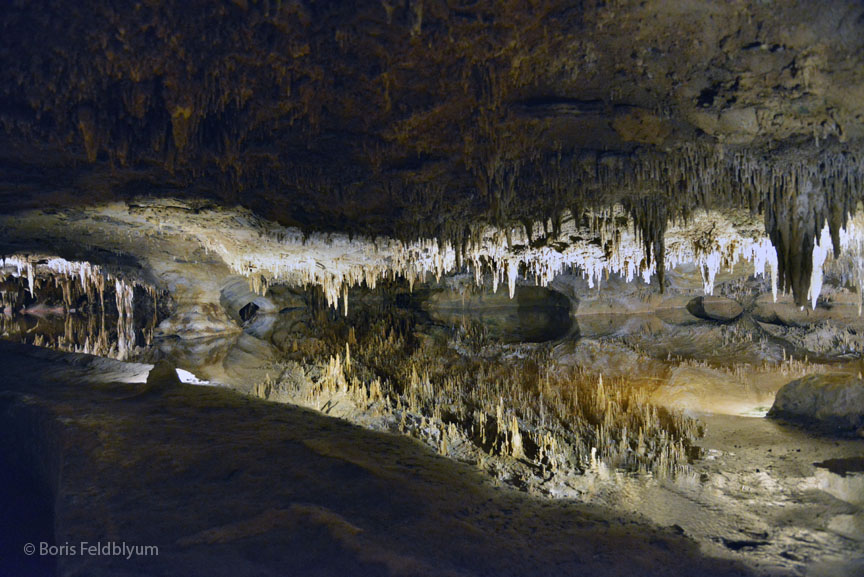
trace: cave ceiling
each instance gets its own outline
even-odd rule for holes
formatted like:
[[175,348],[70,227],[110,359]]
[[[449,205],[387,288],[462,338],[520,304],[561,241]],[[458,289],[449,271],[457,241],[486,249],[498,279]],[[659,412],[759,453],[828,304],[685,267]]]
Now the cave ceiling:
[[778,253],[783,287],[805,300],[813,241],[826,220],[835,236],[862,197],[864,118],[864,5],[857,1],[747,1],[473,2],[421,0],[361,2],[162,0],[53,2],[9,1],[0,16],[0,210],[6,212],[152,195],[204,197],[219,203],[240,204],[269,219],[302,229],[405,237],[461,238],[474,223],[509,224],[554,219],[564,211],[579,216],[583,207],[624,205],[657,255],[668,221],[699,207],[745,207],[762,215]]

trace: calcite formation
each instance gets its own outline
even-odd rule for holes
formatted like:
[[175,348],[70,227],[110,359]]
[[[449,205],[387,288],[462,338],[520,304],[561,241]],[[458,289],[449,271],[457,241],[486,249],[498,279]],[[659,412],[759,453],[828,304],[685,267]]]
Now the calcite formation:
[[[0,48],[0,171],[4,176],[3,210],[125,199],[138,195],[205,197],[222,204],[239,204],[268,219],[303,231],[399,238],[413,258],[440,259],[418,269],[442,269],[452,245],[456,259],[498,249],[500,239],[479,250],[487,225],[506,235],[519,223],[550,225],[552,243],[566,219],[625,209],[642,244],[640,260],[622,257],[641,274],[653,266],[661,284],[666,268],[666,232],[698,210],[747,209],[761,216],[777,257],[777,283],[802,305],[814,297],[812,252],[827,221],[834,251],[841,251],[840,233],[862,199],[864,96],[862,6],[854,0],[841,0],[820,11],[810,2],[689,2],[682,6],[657,1],[585,2],[577,9],[566,1],[545,0],[530,7],[490,2],[361,3],[355,7],[288,2],[210,4],[202,0],[121,6],[90,0],[83,2],[18,3],[3,12]],[[497,262],[497,283],[517,275],[510,263]],[[339,297],[341,283],[321,278],[331,301]],[[530,274],[552,274],[529,258]],[[535,230],[526,230],[523,241],[536,241]]]
[[[721,269],[731,269],[740,261],[752,262],[754,275],[770,277],[773,297],[777,298],[779,267],[776,250],[759,222],[741,211],[701,211],[671,226],[665,231],[662,262],[655,258],[640,240],[636,223],[621,206],[606,211],[582,213],[579,219],[567,212],[554,236],[541,233],[552,228],[551,223],[537,223],[531,228],[500,229],[493,226],[480,227],[461,245],[430,239],[408,242],[391,239],[350,239],[345,235],[304,235],[299,231],[259,222],[254,227],[261,232],[255,240],[240,228],[220,229],[217,237],[208,226],[193,227],[205,245],[221,257],[235,272],[249,277],[255,291],[265,291],[268,282],[321,286],[331,307],[341,303],[347,312],[347,289],[362,284],[373,289],[380,279],[402,277],[412,284],[430,275],[438,279],[463,267],[472,272],[478,287],[489,281],[494,292],[505,282],[512,299],[519,277],[546,287],[559,273],[574,271],[586,278],[590,288],[598,287],[609,274],[617,274],[629,282],[638,276],[647,284],[660,268],[671,269],[688,262],[699,266],[705,294],[712,295],[716,276]],[[811,253],[811,288],[807,295],[814,309],[821,290],[823,270],[828,254],[848,255],[847,260],[832,259],[829,267],[845,266],[851,279],[861,290],[863,221],[859,215],[837,231],[839,249],[833,252],[832,233],[827,222]]]
[[[261,219],[248,210],[199,209],[190,214],[183,201],[171,201],[140,205],[109,205],[92,211],[92,223],[81,219],[79,226],[102,230],[107,240],[119,236],[142,238],[169,230],[192,239],[223,261],[234,273],[248,277],[252,290],[265,294],[268,285],[319,286],[329,304],[347,312],[349,288],[359,286],[374,288],[383,280],[406,279],[409,285],[463,271],[471,273],[477,286],[489,285],[495,293],[505,283],[511,298],[520,281],[545,287],[561,273],[577,273],[587,280],[589,288],[600,287],[609,275],[617,275],[629,283],[637,278],[649,284],[662,268],[668,271],[684,263],[694,263],[701,273],[704,294],[712,295],[718,271],[730,270],[743,261],[752,263],[753,275],[768,277],[775,301],[780,283],[777,252],[759,219],[742,210],[697,211],[670,224],[664,234],[662,261],[652,256],[652,249],[643,242],[637,221],[619,204],[607,210],[583,210],[576,215],[568,212],[557,222],[542,221],[519,227],[505,228],[477,224],[459,245],[444,239],[401,240],[392,238],[304,232]],[[837,231],[837,251],[833,251],[832,232],[827,223],[809,255],[811,274],[810,305],[815,308],[826,267],[860,288],[864,267],[861,249],[864,224],[860,213]],[[81,285],[102,294],[106,277],[93,265],[52,259],[42,266],[70,278],[80,278]],[[33,260],[10,257],[6,262],[16,274],[32,276]],[[28,222],[28,216],[4,222],[9,231]],[[115,294],[130,294],[122,279]],[[97,224],[106,217],[116,222],[116,227]],[[118,302],[118,311],[127,310],[127,305]],[[35,223],[43,217],[31,213]]]
[[[235,392],[305,406],[362,426],[412,435],[440,454],[471,463],[496,480],[534,493],[629,506],[698,540],[704,552],[749,556],[758,571],[773,574],[861,574],[861,531],[853,512],[812,497],[817,485],[800,476],[812,462],[809,454],[778,454],[783,445],[833,452],[831,444],[788,434],[761,419],[773,399],[807,415],[849,416],[840,409],[860,407],[864,290],[864,6],[860,0],[580,0],[381,0],[349,2],[294,0],[17,0],[0,9],[0,338],[65,351],[156,363],[145,388],[99,387],[77,393],[58,385],[40,400],[42,384],[5,383],[23,396],[9,407],[56,407],[60,431],[83,408],[79,430],[99,428],[86,448],[63,443],[62,475],[49,475],[52,488],[80,463],[118,471],[117,497],[144,471],[181,471],[182,500],[262,479],[235,451],[205,461],[185,463],[153,443],[154,454],[139,460],[110,433],[128,429],[128,415],[172,418],[151,420],[175,438],[191,406],[213,421],[240,423],[239,435],[302,465],[313,451],[344,490],[344,470],[333,458],[380,481],[390,474],[368,459],[376,451],[353,447],[358,430],[336,442],[320,427],[285,444],[285,420],[255,399],[227,400]],[[374,510],[391,519],[355,522],[356,499],[328,489],[327,499],[353,503],[350,512],[310,501],[251,512],[222,507],[222,520],[185,518],[181,536],[162,532],[163,514],[136,525],[110,511],[109,534],[134,525],[173,544],[163,572],[196,572],[182,562],[188,552],[229,550],[221,569],[244,572],[252,558],[221,547],[277,530],[305,552],[291,560],[303,568],[321,551],[350,550],[392,573],[423,574],[409,558],[366,553],[364,537],[401,514],[400,498]],[[541,555],[507,569],[515,574],[615,573],[602,540],[592,539],[564,566]],[[473,566],[474,538],[446,542],[459,554],[425,573],[496,573],[499,563]],[[65,513],[85,511],[95,477],[89,469],[68,491],[78,508],[52,498],[59,545]],[[100,573],[97,561],[55,558],[62,574]],[[133,501],[163,512],[174,483],[159,483],[162,502]],[[780,382],[822,370],[845,377],[809,377],[781,390]],[[532,524],[507,521],[514,534],[492,537],[510,543]],[[309,539],[294,531],[309,519],[322,530]],[[211,428],[210,448],[237,436]],[[476,515],[454,519],[477,537]],[[181,383],[228,385],[232,392],[188,387]],[[703,428],[698,411],[722,415]],[[661,554],[656,573],[676,572]],[[12,428],[11,440],[34,435]],[[162,562],[137,572],[160,573]]]
[[[65,336],[56,344],[67,351],[100,355],[125,360],[136,347],[136,327],[134,293],[136,287],[155,302],[157,290],[148,284],[115,276],[88,262],[70,261],[63,258],[40,255],[10,255],[0,259],[0,280],[26,278],[28,295],[37,305],[17,310],[13,308],[20,298],[16,291],[5,290],[0,293],[7,318],[11,318],[13,314],[43,314],[47,312],[66,318]],[[83,298],[86,307],[91,304],[100,312],[101,324],[82,321],[87,328],[77,326],[74,315],[79,312],[76,308]],[[116,327],[106,327],[106,308],[105,296],[114,292],[114,308],[112,317],[116,317]],[[46,297],[51,301],[58,290],[63,301],[52,306],[45,305]],[[144,331],[147,341],[152,337],[153,323]],[[54,291],[42,290],[51,287]]]

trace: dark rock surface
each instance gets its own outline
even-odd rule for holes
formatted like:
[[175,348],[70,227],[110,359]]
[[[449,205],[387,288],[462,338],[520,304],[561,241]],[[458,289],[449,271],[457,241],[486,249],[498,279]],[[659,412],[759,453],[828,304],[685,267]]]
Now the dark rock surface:
[[560,293],[541,287],[521,286],[516,288],[513,299],[509,297],[506,287],[500,287],[496,293],[488,290],[461,293],[451,290],[433,291],[419,304],[430,316],[433,321],[456,326],[462,322],[479,322],[491,337],[508,342],[541,342],[561,338],[571,330],[570,302]]
[[[541,502],[514,491],[493,488],[470,468],[439,457],[407,438],[369,432],[309,411],[255,400],[225,389],[181,385],[161,391],[161,395],[129,396],[136,384],[87,382],[67,356],[0,342],[4,371],[2,378],[3,436],[15,429],[44,437],[37,453],[47,459],[45,473],[55,501],[53,531],[37,538],[50,543],[111,542],[158,546],[158,555],[130,557],[77,555],[56,557],[59,573],[70,576],[183,575],[413,575],[748,575],[742,567],[702,556],[693,542],[671,529],[653,528],[602,508],[562,502]],[[116,363],[133,381],[145,378],[135,366]],[[30,440],[14,436],[25,448]]]

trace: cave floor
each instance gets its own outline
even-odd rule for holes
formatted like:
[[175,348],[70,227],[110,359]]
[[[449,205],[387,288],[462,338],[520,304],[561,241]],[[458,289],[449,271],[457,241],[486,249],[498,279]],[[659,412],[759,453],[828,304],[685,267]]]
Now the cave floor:
[[[737,562],[706,557],[695,543],[674,528],[653,526],[634,516],[597,506],[537,498],[493,485],[475,469],[435,455],[420,443],[403,437],[372,432],[307,410],[260,401],[224,388],[143,384],[149,366],[67,354],[0,342],[4,449],[19,463],[29,463],[47,485],[54,504],[52,527],[38,541],[76,547],[81,541],[158,547],[158,555],[54,555],[58,573],[66,576],[133,575],[568,575],[748,575],[750,570]],[[8,574],[51,574],[52,564],[28,565],[13,532],[5,532],[1,569]],[[23,527],[17,535],[38,539]]]
[[617,510],[637,512],[660,525],[676,525],[702,545],[703,551],[720,556],[732,553],[759,572],[770,575],[844,576],[861,574],[864,569],[864,476],[843,471],[830,471],[826,464],[848,465],[856,472],[864,444],[861,440],[815,436],[800,428],[763,418],[720,414],[699,416],[706,425],[706,434],[699,444],[707,454],[693,464],[693,472],[665,482],[651,480],[638,482],[631,478],[619,477],[603,500]]

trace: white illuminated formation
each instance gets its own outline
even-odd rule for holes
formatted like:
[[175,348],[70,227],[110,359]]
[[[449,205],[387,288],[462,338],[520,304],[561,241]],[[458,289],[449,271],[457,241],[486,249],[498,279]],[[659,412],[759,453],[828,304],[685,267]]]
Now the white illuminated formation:
[[210,381],[200,379],[195,375],[191,372],[180,368],[176,368],[175,371],[180,381],[184,383],[196,385],[211,385]]
[[862,316],[862,308],[864,308],[864,215],[860,210],[857,217],[852,221],[852,225],[846,230],[841,230],[840,238],[841,242],[841,250],[845,251],[846,257],[850,263],[849,267],[851,270],[851,279],[857,285],[859,298],[858,309],[858,315]]
[[[552,227],[538,222],[530,239],[523,228],[500,229],[489,226],[475,232],[459,251],[451,243],[428,239],[407,243],[391,239],[350,239],[345,234],[314,234],[304,237],[299,230],[262,222],[246,212],[227,220],[208,224],[206,215],[187,219],[183,227],[198,237],[207,249],[219,255],[234,272],[249,277],[253,291],[266,292],[268,283],[321,286],[330,306],[342,305],[347,312],[347,289],[362,284],[374,288],[379,279],[405,277],[411,285],[431,274],[438,280],[444,274],[456,271],[461,261],[472,272],[479,286],[490,275],[493,292],[505,281],[512,298],[519,276],[533,280],[537,285],[546,286],[558,275],[566,271],[579,271],[593,288],[608,274],[618,274],[629,282],[639,275],[647,283],[656,272],[656,262],[646,257],[644,246],[637,236],[633,222],[621,206],[589,214],[578,223],[567,214],[557,237],[546,236],[542,231]],[[702,273],[705,293],[712,294],[717,272],[744,260],[752,262],[756,275],[765,275],[770,267],[773,292],[776,300],[777,268],[776,253],[760,223],[737,213],[733,215],[739,224],[733,225],[727,213],[706,212],[678,225],[669,226],[665,236],[665,268],[670,269],[687,262],[697,263]]]
[[828,224],[824,225],[817,243],[814,244],[810,290],[808,294],[812,308],[815,308],[822,289],[823,283],[824,270],[828,268],[840,275],[843,281],[857,286],[859,299],[858,314],[862,314],[864,282],[864,212],[860,206],[854,218],[850,218],[845,227],[841,228],[839,232],[839,238],[841,255],[839,259],[833,259],[833,252],[834,248]]
[[811,301],[812,309],[816,308],[817,301],[822,289],[823,281],[823,267],[829,252],[833,251],[833,245],[828,224],[826,221],[821,233],[820,237],[814,245],[812,257],[812,267],[810,287],[808,293],[808,297]]
[[[738,262],[747,261],[753,264],[754,276],[765,276],[770,268],[772,293],[775,302],[777,298],[778,280],[777,254],[773,245],[764,233],[764,227],[750,220],[737,227],[721,213],[704,212],[691,218],[688,222],[670,226],[665,236],[666,254],[665,262],[667,270],[684,263],[693,262],[698,266],[702,277],[704,293],[709,295],[713,294],[716,276],[722,269],[731,270]],[[734,215],[741,219],[743,215]]]
[[[65,347],[70,351],[112,357],[124,361],[135,348],[134,301],[134,288],[138,283],[126,281],[102,270],[99,266],[87,262],[69,261],[62,258],[37,255],[13,255],[0,259],[0,278],[4,279],[10,276],[16,278],[27,277],[29,295],[38,301],[40,289],[47,281],[62,289],[64,307],[60,307],[66,315],[67,333],[71,332],[73,324],[68,314],[75,304],[75,295],[87,295],[88,301],[95,302],[97,296],[102,314],[101,325],[93,327],[92,334],[88,335],[83,344]],[[105,284],[113,282],[118,316],[116,327],[116,341],[110,337],[105,325],[104,310]],[[72,343],[76,340],[68,334],[65,343]],[[152,287],[144,286],[147,291],[152,293]]]
[[[86,262],[68,261],[64,259],[54,257],[13,255],[0,259],[0,274],[20,277],[26,274],[28,282],[28,287],[31,297],[36,297],[36,274],[40,273],[46,273],[54,278],[60,278],[70,282],[78,281],[83,292],[90,294],[98,294],[100,298],[100,303],[104,303],[105,276],[98,267]],[[64,303],[68,307],[72,305],[70,293],[64,290]]]
[[[629,282],[638,277],[647,282],[657,273],[655,259],[646,257],[645,246],[630,215],[622,206],[583,212],[577,220],[566,212],[555,235],[551,221],[534,223],[529,232],[523,227],[506,229],[475,225],[459,245],[430,238],[406,243],[395,239],[316,233],[305,235],[299,230],[262,220],[246,209],[209,209],[189,211],[183,201],[162,199],[136,205],[135,210],[120,202],[94,209],[94,217],[103,216],[120,225],[117,229],[100,228],[96,224],[79,221],[90,231],[102,231],[104,245],[121,252],[136,249],[140,239],[152,235],[159,239],[178,235],[218,256],[233,273],[248,277],[252,290],[265,294],[270,283],[321,287],[328,303],[347,312],[349,287],[364,285],[373,289],[381,279],[405,278],[411,287],[417,282],[455,272],[469,271],[478,286],[488,283],[495,292],[505,282],[512,298],[518,282],[531,282],[545,287],[560,273],[581,274],[590,287],[597,287],[610,275],[617,275]],[[754,276],[769,276],[773,297],[777,300],[778,268],[776,251],[766,234],[762,219],[742,210],[699,211],[684,220],[669,223],[664,236],[666,270],[691,262],[699,268],[705,294],[712,294],[718,273],[745,261],[751,263]],[[834,260],[830,236],[826,232],[815,242],[810,301],[815,305],[822,288],[823,269],[839,275],[844,283],[864,287],[864,210],[860,209],[839,233],[842,257]],[[4,271],[27,279],[31,294],[40,281],[35,269],[42,267],[60,275],[66,285],[76,278],[84,288],[103,299],[106,282],[115,283],[120,319],[131,318],[131,292],[93,265],[51,258],[9,257],[2,261]],[[24,217],[6,223],[7,230],[29,226]]]

